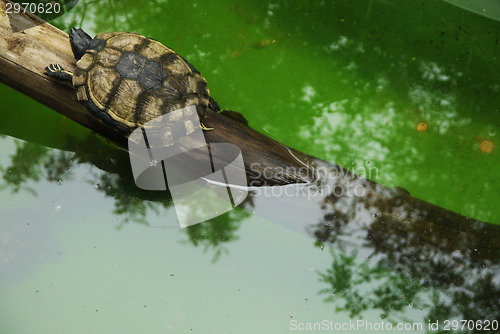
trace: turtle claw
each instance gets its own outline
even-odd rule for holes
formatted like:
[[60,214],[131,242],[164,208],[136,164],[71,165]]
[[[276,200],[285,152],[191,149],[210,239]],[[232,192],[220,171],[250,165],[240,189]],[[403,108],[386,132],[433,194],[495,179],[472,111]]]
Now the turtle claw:
[[62,65],[55,63],[57,64],[51,64],[45,68],[45,74],[50,77],[63,81],[67,81],[71,82],[72,80],[72,73],[63,69]]
[[44,69],[48,72],[59,72],[63,71],[63,69],[61,65],[56,63],[55,64],[51,64]]
[[201,125],[202,130],[206,131],[210,131],[214,130],[214,128],[210,128],[206,127],[202,122]]

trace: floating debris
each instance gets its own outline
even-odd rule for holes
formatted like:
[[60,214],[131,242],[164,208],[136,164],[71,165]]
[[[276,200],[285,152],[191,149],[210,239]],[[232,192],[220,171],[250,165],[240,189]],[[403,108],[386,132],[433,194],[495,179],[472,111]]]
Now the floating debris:
[[276,42],[276,40],[263,40],[253,44],[254,48],[260,49],[265,48]]
[[244,51],[242,50],[239,50],[232,52],[230,55],[231,58],[237,57],[241,55]]
[[428,128],[428,125],[426,123],[422,122],[418,123],[416,127],[417,131],[422,132],[426,132]]
[[485,153],[490,153],[492,152],[494,148],[494,144],[492,141],[486,140],[482,140],[479,146],[480,150]]

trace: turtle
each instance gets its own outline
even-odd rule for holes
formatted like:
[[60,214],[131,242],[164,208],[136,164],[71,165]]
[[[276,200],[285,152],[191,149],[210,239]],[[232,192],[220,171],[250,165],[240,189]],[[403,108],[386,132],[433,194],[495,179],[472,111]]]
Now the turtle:
[[[71,28],[70,35],[71,47],[77,63],[74,72],[68,71],[58,64],[51,64],[45,68],[45,74],[58,80],[71,82],[76,89],[77,98],[92,114],[123,136],[127,137],[134,130],[151,120],[174,110],[194,105],[202,121],[208,109],[218,112],[219,108],[216,102],[211,98],[207,82],[198,70],[185,59],[166,46],[155,40],[136,33],[117,31],[119,32],[99,33],[93,38],[80,28]],[[206,127],[201,121],[201,128],[206,131],[214,129]]]

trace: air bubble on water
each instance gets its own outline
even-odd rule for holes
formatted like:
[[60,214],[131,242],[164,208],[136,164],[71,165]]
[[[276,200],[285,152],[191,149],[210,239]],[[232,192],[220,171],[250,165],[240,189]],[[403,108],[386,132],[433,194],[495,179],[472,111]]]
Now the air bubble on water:
[[56,213],[57,212],[60,212],[62,207],[61,205],[57,205],[55,208]]

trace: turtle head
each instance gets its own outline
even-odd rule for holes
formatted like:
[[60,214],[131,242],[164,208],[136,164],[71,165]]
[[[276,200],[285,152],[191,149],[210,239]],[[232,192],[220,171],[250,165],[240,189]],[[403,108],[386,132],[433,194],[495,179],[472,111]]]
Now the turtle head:
[[92,39],[85,31],[79,28],[71,28],[70,34],[70,38],[72,50],[76,60],[79,60],[83,55],[88,48]]

